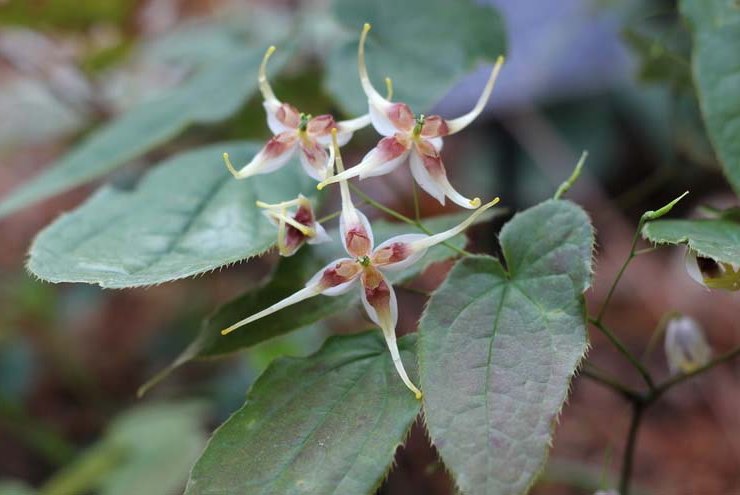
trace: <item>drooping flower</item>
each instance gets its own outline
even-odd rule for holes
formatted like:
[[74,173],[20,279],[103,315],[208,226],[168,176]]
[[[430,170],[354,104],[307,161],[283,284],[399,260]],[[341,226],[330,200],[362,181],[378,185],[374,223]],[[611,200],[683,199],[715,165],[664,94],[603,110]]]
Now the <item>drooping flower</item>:
[[712,352],[701,327],[697,321],[689,317],[681,316],[668,322],[664,343],[666,356],[671,374],[689,373],[709,362]]
[[[281,256],[292,256],[304,243],[315,244],[326,242],[331,240],[325,230],[316,220],[312,205],[309,199],[300,194],[296,199],[275,204],[268,204],[257,200],[257,206],[264,209],[263,214],[274,224],[278,227],[278,249]],[[296,207],[295,211],[291,213],[288,209]]]
[[[433,235],[419,234],[407,234],[394,237],[374,247],[374,238],[370,223],[363,213],[356,209],[352,202],[347,182],[341,181],[342,210],[340,217],[340,231],[343,245],[348,256],[333,261],[324,267],[309,280],[304,288],[283,300],[222,330],[222,334],[227,334],[239,328],[284,308],[320,294],[334,296],[348,292],[358,281],[361,285],[361,299],[369,318],[381,328],[397,371],[404,383],[417,397],[421,399],[421,392],[409,379],[401,360],[396,340],[395,329],[398,317],[398,307],[395,293],[384,272],[404,269],[420,259],[430,247],[445,241],[462,232],[484,212],[498,202],[497,198],[474,211],[468,218],[457,226],[444,232]],[[337,148],[336,157],[337,170],[342,171],[342,161]]]
[[421,188],[444,205],[446,196],[455,203],[466,208],[476,208],[481,205],[478,198],[468,199],[455,190],[449,182],[446,171],[440,155],[443,137],[458,132],[468,126],[483,110],[493,89],[494,84],[503,62],[503,57],[498,58],[485,87],[473,109],[466,114],[455,119],[447,120],[437,115],[415,115],[405,103],[393,103],[379,94],[370,81],[365,62],[365,44],[370,25],[365,23],[360,39],[358,51],[358,65],[362,87],[368,99],[370,117],[374,127],[384,137],[355,167],[325,180],[318,185],[319,190],[329,183],[337,182],[358,176],[362,179],[389,173],[408,159],[412,175]]
[[276,47],[272,46],[266,51],[259,70],[258,83],[264,100],[263,105],[267,115],[267,123],[274,135],[249,163],[237,171],[231,162],[227,153],[223,155],[228,170],[238,179],[243,179],[254,175],[270,173],[284,166],[296,152],[300,149],[300,161],[306,173],[315,180],[320,181],[327,179],[331,174],[334,161],[327,151],[331,146],[331,129],[337,128],[340,146],[346,144],[354,132],[370,124],[370,117],[366,115],[350,120],[337,122],[332,115],[325,114],[314,117],[300,111],[293,106],[277,99],[266,77],[266,65]]
[[718,262],[710,258],[700,256],[692,250],[689,250],[686,257],[686,265],[689,275],[696,281],[707,288],[734,291],[740,290],[740,267],[731,263]]

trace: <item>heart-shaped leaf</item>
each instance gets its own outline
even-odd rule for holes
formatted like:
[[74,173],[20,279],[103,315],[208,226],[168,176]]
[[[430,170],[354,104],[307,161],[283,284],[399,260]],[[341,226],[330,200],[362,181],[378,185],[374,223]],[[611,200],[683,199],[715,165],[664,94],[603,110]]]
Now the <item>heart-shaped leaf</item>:
[[465,258],[458,262],[444,283],[430,299],[419,327],[419,360],[421,387],[424,392],[424,409],[428,432],[464,494],[518,495],[525,492],[543,468],[552,436],[553,425],[565,399],[571,378],[587,347],[583,292],[590,284],[593,231],[588,217],[582,209],[570,202],[551,200],[518,214],[503,227],[500,237],[506,268],[495,258],[480,256]]
[[72,213],[63,215],[38,235],[31,247],[28,269],[42,279],[53,282],[87,282],[110,288],[132,287],[155,284],[190,276],[261,254],[276,242],[276,230],[255,205],[256,199],[275,202],[296,197],[299,192],[312,190],[310,182],[296,163],[290,163],[278,172],[240,181],[233,178],[224,167],[221,156],[223,152],[229,152],[237,162],[247,161],[258,151],[260,144],[248,142],[214,145],[178,155],[150,172],[133,191],[121,191],[106,186]]
[[682,0],[679,8],[693,30],[693,43],[692,72],[701,104],[701,109],[708,131],[716,152],[724,167],[727,176],[735,192],[740,194],[740,90],[740,48],[740,9],[734,0]]
[[[366,495],[376,489],[392,461],[395,450],[401,443],[420,410],[420,402],[405,388],[398,376],[379,330],[367,333],[330,338],[317,353],[307,358],[281,358],[271,364],[250,390],[245,405],[217,430],[193,469],[185,495],[278,494],[327,494]],[[414,335],[398,339],[401,355],[411,375],[415,377],[414,358]]]
[[643,237],[657,244],[685,244],[693,251],[703,257],[714,259],[715,261],[740,265],[740,223],[727,219],[696,219],[692,220],[661,220],[648,223],[643,227]]

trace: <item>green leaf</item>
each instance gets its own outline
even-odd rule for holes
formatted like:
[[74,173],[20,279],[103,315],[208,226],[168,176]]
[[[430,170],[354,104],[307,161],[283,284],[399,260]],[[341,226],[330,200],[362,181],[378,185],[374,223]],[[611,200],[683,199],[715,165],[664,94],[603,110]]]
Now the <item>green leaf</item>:
[[[172,371],[194,359],[219,357],[248,348],[269,339],[307,326],[355,305],[359,302],[359,291],[354,290],[345,295],[335,297],[317,296],[261,319],[225,336],[219,333],[222,329],[281,300],[302,288],[312,275],[332,260],[346,255],[339,241],[339,234],[335,229],[328,232],[335,242],[312,246],[305,246],[295,256],[281,259],[269,282],[257,290],[251,290],[222,306],[206,321],[197,337],[172,364],[160,372],[140,388],[139,395],[143,394],[169,375]],[[450,247],[439,245],[430,249],[423,260],[400,272],[388,272],[389,279],[397,283],[410,278],[424,270],[429,264],[449,258],[456,254]],[[381,220],[373,222],[373,230],[377,244],[394,236],[412,232],[413,228],[403,223],[392,223]],[[444,231],[458,224],[467,217],[469,212],[425,219],[425,227],[434,232]],[[465,236],[459,235],[447,242],[450,246],[461,248],[465,245]],[[480,221],[485,221],[502,210],[491,210],[490,214],[481,216]]]
[[196,402],[177,402],[165,404],[150,404],[136,407],[116,418],[101,441],[84,453],[74,462],[52,478],[42,489],[43,494],[72,493],[96,493],[102,495],[158,495],[175,492],[184,485],[190,468],[205,445],[206,439],[201,427],[201,422],[205,412],[203,404]]
[[[272,363],[250,390],[245,405],[217,430],[193,469],[185,495],[270,494],[315,494],[334,493],[346,495],[373,493],[391,464],[395,450],[401,443],[419,411],[420,404],[398,378],[380,330],[356,335],[330,338],[316,354],[306,358],[282,358]],[[413,347],[415,342],[414,335],[398,339],[401,355],[411,375],[415,376]]]
[[40,233],[31,246],[28,269],[42,279],[53,282],[85,282],[111,288],[131,287],[155,284],[190,276],[261,254],[274,245],[277,231],[255,205],[256,199],[275,202],[295,197],[299,192],[313,189],[297,163],[291,163],[278,172],[241,181],[235,180],[224,167],[221,156],[223,152],[229,152],[237,164],[246,161],[258,151],[260,145],[252,142],[212,145],[176,156],[150,172],[133,191],[123,191],[105,186],[74,212],[62,216]]
[[740,223],[727,219],[696,219],[694,220],[663,220],[651,222],[644,226],[642,233],[645,238],[656,244],[686,244],[691,249],[703,257],[714,259],[719,262],[740,264]]
[[[0,218],[29,205],[96,178],[160,145],[176,136],[189,126],[195,124],[206,124],[221,121],[235,113],[256,90],[258,69],[264,49],[247,48],[207,65],[183,85],[159,98],[140,104],[118,118],[95,131],[78,146],[44,172],[19,188],[0,201]],[[286,60],[285,54],[279,54],[271,65],[274,70]]]
[[694,42],[692,64],[693,75],[699,96],[702,111],[709,135],[727,176],[736,193],[740,194],[740,91],[740,48],[740,6],[736,0],[681,0],[680,10],[692,28]]
[[334,13],[347,34],[348,42],[337,43],[328,60],[327,86],[330,92],[344,109],[352,115],[367,113],[367,97],[362,92],[357,71],[357,45],[362,27],[365,22],[371,23],[373,27],[369,34],[367,48],[368,69],[378,90],[385,94],[383,79],[390,76],[394,82],[395,101],[405,102],[418,112],[427,111],[444,96],[461,77],[471,71],[480,62],[492,62],[506,50],[503,22],[497,11],[490,7],[476,5],[472,0],[458,0],[451,2],[444,0],[334,0]]
[[0,495],[33,495],[38,493],[30,487],[24,483],[20,481],[10,480],[0,480]]
[[426,423],[432,439],[464,494],[523,494],[543,468],[551,441],[554,422],[565,400],[571,378],[587,347],[583,293],[590,283],[593,231],[588,217],[582,209],[570,202],[551,200],[516,215],[501,231],[500,240],[507,269],[495,258],[480,256],[465,258],[458,262],[444,283],[431,298],[419,326],[419,365]]

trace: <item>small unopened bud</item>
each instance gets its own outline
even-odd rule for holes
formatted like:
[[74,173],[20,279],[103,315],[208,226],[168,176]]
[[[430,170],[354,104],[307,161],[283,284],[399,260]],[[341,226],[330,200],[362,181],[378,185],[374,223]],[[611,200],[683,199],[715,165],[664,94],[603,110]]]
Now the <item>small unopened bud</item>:
[[594,493],[594,495],[620,495],[618,491],[616,490],[599,490]]
[[689,373],[709,362],[712,353],[703,331],[697,321],[689,317],[683,316],[668,321],[665,338],[665,352],[671,374]]

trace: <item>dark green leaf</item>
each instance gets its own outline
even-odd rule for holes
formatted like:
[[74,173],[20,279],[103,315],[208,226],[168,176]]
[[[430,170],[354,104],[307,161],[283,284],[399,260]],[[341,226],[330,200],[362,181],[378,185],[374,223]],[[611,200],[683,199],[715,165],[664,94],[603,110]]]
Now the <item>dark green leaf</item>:
[[692,66],[694,79],[700,99],[702,111],[708,132],[727,176],[736,193],[740,193],[740,90],[740,32],[740,6],[736,0],[681,0],[680,10],[691,26],[694,41]]
[[[205,322],[198,336],[172,364],[160,372],[140,389],[141,395],[180,366],[194,359],[223,356],[252,346],[274,337],[302,328],[355,305],[359,302],[359,293],[356,289],[345,295],[336,297],[317,296],[259,320],[225,336],[220,334],[220,330],[283,299],[302,288],[312,275],[332,260],[346,255],[341,246],[338,232],[334,230],[329,232],[335,242],[314,246],[306,246],[295,256],[281,259],[275,272],[267,284],[256,290],[251,290],[221,307]],[[454,256],[455,252],[450,247],[439,245],[429,250],[423,260],[400,272],[387,273],[393,282],[398,282],[411,278],[430,264]],[[401,223],[391,223],[381,220],[372,223],[377,244],[391,237],[414,231],[408,225]],[[468,213],[442,216],[425,220],[425,227],[435,232],[443,231],[457,224],[467,217]],[[447,241],[451,247],[463,248],[466,239],[461,235]],[[492,218],[490,214],[481,216],[481,221]]]
[[587,347],[583,293],[590,283],[593,234],[589,219],[583,210],[568,201],[547,201],[514,217],[502,230],[500,240],[507,268],[493,258],[480,256],[465,258],[458,262],[443,285],[432,296],[420,323],[419,356],[421,387],[424,393],[424,409],[428,430],[445,464],[451,471],[464,494],[518,495],[526,491],[543,468],[552,438],[553,425],[565,399],[571,378]]
[[394,100],[405,102],[418,112],[427,111],[446,94],[461,77],[472,70],[478,62],[492,62],[505,51],[505,38],[502,20],[497,11],[490,7],[479,6],[470,0],[458,0],[451,2],[444,0],[334,0],[334,11],[338,20],[347,33],[349,41],[337,44],[328,61],[327,87],[344,109],[353,115],[367,113],[367,98],[362,92],[357,71],[357,45],[362,27],[366,21],[374,26],[368,37],[367,55],[369,71],[379,91],[384,94],[384,77],[393,78],[395,94]]
[[255,199],[276,202],[296,197],[299,192],[313,189],[297,163],[291,163],[275,173],[237,181],[226,171],[221,156],[224,151],[229,152],[237,163],[244,162],[256,153],[261,144],[247,142],[213,145],[176,156],[149,173],[134,191],[121,191],[106,186],[71,214],[64,215],[40,233],[31,247],[28,269],[42,279],[53,282],[85,282],[113,288],[140,286],[160,283],[201,273],[263,253],[276,242],[276,230],[255,205]]
[[[380,331],[374,331],[357,335],[330,338],[319,352],[307,358],[282,358],[271,364],[250,390],[245,405],[219,428],[209,442],[205,451],[194,467],[185,495],[280,494],[320,494],[367,495],[376,489],[392,461],[394,453],[419,412],[420,404],[398,378]],[[411,376],[415,376],[413,347],[415,342],[414,335],[399,339],[401,354]]]
[[[236,112],[256,90],[258,68],[265,48],[246,48],[206,66],[182,86],[155,100],[142,103],[120,117],[97,130],[49,169],[22,186],[0,201],[0,218],[19,209],[96,178],[167,141],[180,133],[187,127],[195,123],[204,124],[221,121]],[[274,70],[287,58],[281,52],[271,64]]]
[[645,225],[643,229],[643,237],[657,244],[686,244],[691,249],[703,257],[710,258],[720,262],[740,264],[740,223],[726,219],[697,219],[693,220],[663,220],[651,222]]

